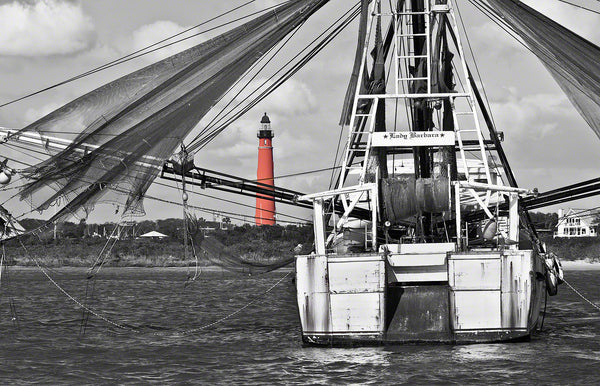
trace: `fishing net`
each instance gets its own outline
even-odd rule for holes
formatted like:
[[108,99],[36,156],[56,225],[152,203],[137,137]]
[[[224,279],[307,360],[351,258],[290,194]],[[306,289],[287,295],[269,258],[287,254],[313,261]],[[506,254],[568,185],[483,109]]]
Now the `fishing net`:
[[542,62],[579,112],[596,134],[600,138],[600,48],[587,40],[519,1],[509,0],[485,0],[501,22],[507,25],[518,34],[527,46]]
[[[291,0],[273,9],[255,19],[203,43],[116,80],[78,98],[21,130],[16,136],[24,132],[34,132],[40,135],[50,158],[21,172],[30,181],[21,193],[20,198],[31,202],[32,208],[41,211],[54,204],[60,204],[60,210],[48,221],[54,221],[71,215],[84,216],[99,202],[113,202],[129,214],[143,214],[143,196],[165,162],[202,118],[240,77],[260,58],[329,0]],[[57,150],[55,143],[67,144],[66,148]]]
[[[226,241],[226,245],[218,239],[218,234],[210,234],[205,236],[202,230],[202,221],[190,212],[186,212],[184,229],[187,233],[184,242],[188,242],[197,264],[202,260],[208,261],[211,265],[220,267],[232,272],[248,274],[259,274],[269,272],[288,265],[294,262],[294,253],[299,253],[303,251],[297,247],[291,251],[285,248],[265,248],[266,245],[272,245],[274,238],[258,236],[251,241],[259,241],[261,247],[257,250],[251,247],[252,242],[242,239]],[[240,249],[240,240],[243,245]]]
[[10,212],[0,205],[0,240],[11,238],[25,232],[25,230],[17,220],[12,216]]
[[366,84],[368,80],[368,75],[365,70],[361,75],[360,72],[364,48],[366,44],[366,39],[368,27],[369,5],[372,0],[361,0],[361,10],[358,34],[358,41],[355,55],[355,59],[351,76],[344,100],[340,121],[340,125],[348,125],[350,122],[355,95],[359,82],[359,77],[362,76],[363,78],[362,84]]
[[273,258],[268,259],[264,257],[253,257],[236,255],[228,250],[228,248],[214,237],[204,237],[199,242],[200,250],[203,257],[213,264],[231,271],[241,273],[256,274],[269,272],[288,265],[296,261],[293,256],[289,257]]

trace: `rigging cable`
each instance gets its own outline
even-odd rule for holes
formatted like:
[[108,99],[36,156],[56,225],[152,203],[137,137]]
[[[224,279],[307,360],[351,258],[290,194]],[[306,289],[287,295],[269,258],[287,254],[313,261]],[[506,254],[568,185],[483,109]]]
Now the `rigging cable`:
[[119,323],[112,321],[102,314],[86,306],[65,290],[59,283],[54,280],[43,266],[39,262],[28,250],[21,240],[19,239],[20,244],[25,251],[28,258],[33,261],[38,268],[47,279],[62,293],[70,300],[82,309],[83,309],[107,323],[117,328],[134,332],[139,334],[139,331]]
[[[195,191],[191,191],[191,193],[200,196],[213,199],[220,201],[225,202],[244,207],[255,209],[255,206],[247,204],[242,203],[237,201],[229,200],[222,197],[215,196]],[[264,210],[268,212],[276,213],[281,216],[293,219],[298,220],[305,223],[311,223],[311,220],[305,218],[299,217],[284,213],[280,211],[274,212],[276,211]],[[312,171],[297,173],[275,177],[276,178],[285,178],[287,177],[315,173],[323,171],[330,170],[330,168],[325,168]],[[155,181],[153,184],[156,185],[172,189],[176,189],[176,187],[168,184]],[[17,193],[4,200],[0,205],[4,205],[19,195],[18,191]],[[34,209],[30,211],[20,215],[15,218],[20,218],[37,210]],[[17,186],[13,189],[23,188],[26,184]],[[13,160],[10,157],[9,160]],[[24,179],[22,176],[20,179]],[[9,189],[4,189],[5,191]]]
[[[326,47],[341,31],[347,27],[350,23],[358,14],[358,7],[350,10],[316,38],[272,75],[243,100],[230,110],[228,114],[231,115],[225,122],[216,127],[216,123],[223,122],[225,116],[221,117],[217,122],[210,127],[205,129],[199,134],[187,145],[189,150],[193,154],[203,148],[234,121],[247,112],[267,96],[269,95],[296,73],[310,60]],[[264,86],[284,70],[287,65],[291,65],[291,67],[251,101],[241,108],[238,112],[234,113],[234,109],[238,108],[260,90]],[[320,41],[296,63],[293,62],[314,43],[324,36],[327,31],[332,29],[333,30]],[[336,22],[337,24],[345,15],[349,15],[341,24],[334,28]]]
[[[279,222],[294,224],[304,224],[311,221],[306,219],[294,216],[279,212],[280,215],[286,217],[299,220],[302,222],[295,222],[280,220]],[[204,211],[201,209],[205,209],[204,212],[213,214],[218,213],[223,213],[237,215],[241,215],[241,214],[208,209],[195,206],[190,206],[197,210]],[[249,205],[238,203],[225,199],[196,192],[191,192],[198,195],[210,197],[221,201],[233,203],[242,206],[250,207]],[[158,182],[153,182],[157,185],[173,189],[176,189],[176,187],[166,184]],[[14,218],[18,219],[37,210],[33,209]],[[17,148],[18,149],[23,147],[16,144],[12,144],[4,143],[5,146]],[[16,197],[20,193],[16,193],[4,201],[2,204],[4,204]],[[112,190],[119,193],[126,193],[126,190],[115,188],[109,188]],[[154,200],[158,200],[158,198],[153,196],[145,195],[145,197]],[[179,205],[179,204],[173,201],[164,200],[163,202]],[[80,179],[80,181],[87,182],[83,179]],[[39,153],[46,154],[40,151],[37,151]],[[244,218],[242,221],[247,222]],[[26,149],[32,151],[34,150],[28,149]],[[240,219],[238,216],[236,219]]]
[[[88,269],[84,299],[83,303],[86,307],[82,309],[82,318],[80,326],[80,336],[84,336],[89,321],[90,313],[88,310],[90,308],[90,304],[93,300],[95,289],[97,275],[103,266],[115,245],[119,239],[119,237],[114,237],[117,230],[120,226],[120,222],[115,226],[110,236],[108,237],[106,242],[93,265]],[[112,240],[112,243],[108,249],[108,251],[106,248]],[[94,271],[97,266],[97,269]]]
[[[28,258],[33,261],[38,268],[47,279],[64,295],[72,302],[76,304],[81,309],[97,317],[108,324],[119,329],[139,334],[141,334],[140,330],[112,320],[101,313],[87,306],[80,301],[68,292],[50,275],[45,267],[41,265],[37,259],[31,254],[21,240],[19,239],[20,244],[24,250]],[[197,328],[190,329],[177,333],[170,333],[173,335],[186,335],[206,329],[222,323],[246,309],[260,300],[272,291],[288,277],[294,271],[289,271],[275,283],[265,291],[237,310],[215,321]],[[154,332],[153,335],[164,335],[164,333],[158,332]]]
[[600,311],[600,306],[590,300],[574,287],[570,284],[567,280],[563,279],[563,282],[575,293],[582,299],[593,307],[597,310]]
[[[4,240],[0,241],[2,248],[2,254],[0,260],[0,279],[1,279],[3,272],[4,274],[4,286],[6,290],[9,302],[9,310],[12,322],[14,328],[19,329],[19,320],[13,295],[11,290],[9,276],[9,262],[6,256],[5,245]],[[0,285],[0,291],[2,288],[2,280],[0,280]]]
[[158,45],[222,17],[251,3],[257,0],[251,0],[241,5],[185,30],[136,51],[97,67],[52,85],[1,104],[0,108],[7,106],[31,97],[53,89],[99,72],[149,54],[203,34],[234,23],[277,7],[291,0],[254,12],[244,16],[207,29],[158,47],[155,47]]
[[[302,27],[304,24],[304,20],[291,34],[290,33],[275,51],[273,46],[267,54],[262,57],[239,79],[234,84],[230,89],[226,91],[223,95],[215,104],[224,98],[228,93],[234,89],[237,84],[241,83],[245,76],[250,74],[253,69],[259,65],[261,61],[266,61],[256,72],[241,88],[229,101],[207,124],[205,129],[202,130],[198,136],[202,135],[205,131],[209,129],[224,112],[235,100],[249,86],[252,81],[256,79],[261,72],[281,51]],[[266,59],[268,54],[274,51],[270,58]]]
[[600,15],[600,11],[595,10],[572,2],[564,0],[557,0],[557,1],[574,6],[574,7],[582,9],[596,14]]
[[[502,17],[498,16],[492,8],[481,0],[468,0],[471,4],[514,39],[527,50],[537,57],[538,57],[532,49],[520,38],[518,34],[511,26],[506,23]],[[559,72],[555,73],[558,75],[579,91],[588,97],[590,97],[589,92],[585,90],[573,80],[568,78]],[[543,64],[545,60],[538,58]],[[558,64],[555,60],[554,64]]]
[[[260,300],[274,289],[290,275],[294,271],[289,271],[273,285],[261,294],[237,310],[213,322],[207,324],[200,327],[183,331],[178,334],[186,335],[206,329],[222,323],[223,322],[238,314]],[[156,332],[155,335],[164,335],[164,333]]]
[[[207,136],[217,136],[214,134],[219,128],[215,129],[215,127],[218,123],[223,121],[227,115],[233,114],[234,110],[240,106],[254,94],[257,92],[277,75],[284,70],[287,65],[292,65],[291,69],[287,71],[284,75],[271,85],[249,104],[255,103],[254,105],[267,96],[278,87],[282,83],[281,79],[287,80],[291,75],[286,78],[284,78],[290,71],[295,70],[292,74],[299,70],[306,62],[306,58],[312,54],[311,59],[314,55],[311,51],[297,63],[293,65],[293,61],[297,59],[304,52],[308,50],[310,46],[314,44],[338,23],[345,16],[349,14],[352,10],[352,8],[330,26],[308,44],[292,58],[285,63],[280,69],[273,74],[228,112],[210,126],[206,128],[191,141],[193,143],[198,140],[199,140],[202,135],[208,132],[212,129],[212,133]],[[221,131],[228,125],[249,110],[249,108],[244,108],[242,113],[238,113],[234,118],[229,118],[226,125],[221,125],[222,128],[219,132]],[[323,41],[327,40],[331,35],[330,33]],[[280,83],[275,87],[273,87],[278,81]],[[324,44],[322,42],[318,44]]]
[[[458,7],[458,3],[459,2],[455,3],[457,11],[459,21],[460,21],[471,56],[476,72],[478,78],[481,84],[481,88],[483,92],[483,94],[490,116],[493,125],[496,126],[487,94],[481,74],[479,70],[479,67],[475,58],[475,55],[463,20],[462,15]],[[464,58],[466,63],[467,58]]]

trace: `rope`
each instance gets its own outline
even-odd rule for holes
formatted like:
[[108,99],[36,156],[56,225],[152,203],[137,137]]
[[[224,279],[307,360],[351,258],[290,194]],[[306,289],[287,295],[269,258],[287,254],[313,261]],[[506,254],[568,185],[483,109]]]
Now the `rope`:
[[109,324],[120,329],[127,330],[132,332],[139,333],[139,331],[108,319],[108,318],[83,304],[73,296],[70,294],[48,274],[46,269],[39,262],[34,256],[30,254],[28,250],[19,237],[19,242],[25,251],[28,257],[34,262],[37,267],[50,282],[62,293],[71,301],[84,310],[88,312]]
[[[48,274],[46,270],[33,255],[31,255],[26,247],[19,238],[19,241],[21,245],[30,259],[35,263],[37,267],[50,282],[65,296],[83,310],[97,317],[103,321],[117,328],[139,334],[142,332],[109,319],[98,312],[86,306],[69,293]],[[174,335],[186,335],[212,327],[221,323],[233,317],[257,302],[272,291],[294,271],[291,271],[287,273],[268,289],[242,307],[235,311],[215,321],[197,328],[182,331],[182,332],[172,334]],[[165,335],[165,333],[157,332],[152,335]]]
[[2,254],[0,258],[0,290],[1,288],[2,279],[2,275],[4,268],[5,250],[5,246],[3,242],[2,243]]
[[[104,265],[109,255],[119,239],[120,233],[115,237],[115,233],[120,226],[120,223],[117,223],[110,236],[107,240],[94,264],[89,269],[87,275],[85,296],[84,297],[84,304],[86,308],[82,313],[82,318],[80,328],[80,336],[84,335],[88,324],[90,313],[87,309],[93,300],[97,275]],[[108,246],[111,241],[113,242],[108,248]]]
[[[190,207],[202,212],[213,214],[225,214],[240,221],[252,223],[254,221],[246,221],[245,217],[252,216],[237,212],[229,212],[208,208],[204,208],[190,205]],[[277,215],[285,217],[295,219],[300,221],[293,221],[279,220],[278,223],[295,224],[303,224],[312,222],[310,220],[277,211]],[[192,191],[193,194],[210,198],[244,207],[256,208],[253,206],[225,199],[221,197],[214,196]],[[282,178],[296,175],[316,173],[325,170],[323,169],[318,169],[316,170],[275,177],[276,178]],[[177,202],[173,201],[164,201],[156,197],[150,196],[146,194],[144,198],[156,201],[164,202],[175,205],[181,205]],[[16,220],[20,219],[27,215],[39,211],[35,207],[19,215],[15,216]],[[177,187],[160,182],[154,181],[153,184],[173,189],[177,189]],[[0,205],[4,205],[19,195],[20,193],[18,192],[3,201]],[[110,187],[111,190],[120,193],[127,194],[126,190],[115,187]],[[80,178],[79,180],[87,183],[92,181]],[[20,146],[14,145],[15,148],[23,148]],[[1,145],[14,146],[6,143]],[[30,167],[34,165],[23,163]],[[41,154],[46,154],[39,151],[36,151]],[[106,202],[101,200],[100,199],[99,203]],[[39,160],[42,161],[41,157]]]
[[600,15],[600,12],[596,10],[577,4],[564,0],[557,0],[560,2],[571,5],[572,6],[581,9]]
[[252,0],[214,17],[206,21],[189,28],[136,51],[97,67],[52,85],[1,104],[0,108],[23,100],[77,80],[132,60],[190,39],[200,35],[237,22],[250,17],[254,15],[262,13],[277,7],[285,3],[277,4],[266,8],[229,21],[221,24],[165,44],[161,46],[159,45],[193,30],[213,21],[256,1]]
[[583,295],[583,294],[571,285],[568,281],[564,280],[563,280],[565,284],[582,299],[586,302],[588,303],[597,310],[600,311],[600,306],[596,304]]
[[[111,240],[114,240],[115,233],[120,225],[118,222],[115,226],[109,237],[107,238],[106,242],[97,257],[95,261],[89,269],[88,272],[88,276],[94,276],[102,267],[106,259],[106,256],[110,253],[116,242],[113,242],[112,246],[106,251],[106,247],[107,248]],[[93,273],[93,270],[98,266],[96,273]],[[104,256],[101,262],[100,259]]]
[[[183,331],[178,334],[186,335],[209,328],[219,324],[225,321],[238,314],[252,305],[269,293],[274,289],[293,272],[289,271],[288,273],[281,278],[274,284],[268,289],[242,307],[235,311],[215,321],[197,328],[192,329]],[[164,333],[157,332],[155,335],[164,335]]]

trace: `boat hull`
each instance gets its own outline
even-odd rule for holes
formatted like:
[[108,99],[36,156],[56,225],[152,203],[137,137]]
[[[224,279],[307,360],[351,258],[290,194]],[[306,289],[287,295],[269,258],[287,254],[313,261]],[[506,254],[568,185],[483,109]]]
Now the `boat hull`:
[[333,346],[402,344],[407,343],[440,343],[457,344],[528,340],[538,325],[545,292],[542,259],[532,251],[509,250],[503,251],[482,250],[465,253],[454,252],[454,244],[413,244],[379,253],[363,254],[297,256],[296,283],[303,342],[307,344]]

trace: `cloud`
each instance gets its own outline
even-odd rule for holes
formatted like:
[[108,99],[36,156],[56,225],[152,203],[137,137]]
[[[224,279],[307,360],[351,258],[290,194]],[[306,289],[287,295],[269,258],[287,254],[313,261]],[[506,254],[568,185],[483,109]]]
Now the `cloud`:
[[[521,51],[523,48],[521,44],[507,33],[501,30],[497,25],[490,21],[472,28],[472,32],[471,33],[472,39],[478,47],[478,50],[485,50],[486,54],[490,54],[496,56],[502,56],[515,51]],[[490,42],[494,42],[494,44],[490,44]]]
[[525,0],[524,2],[541,13],[587,39],[596,40],[600,39],[600,32],[597,27],[600,22],[600,16],[591,12],[584,10],[568,4],[555,1],[553,2],[545,0]]
[[79,4],[58,0],[44,0],[31,3],[16,1],[0,6],[0,25],[2,29],[0,35],[0,55],[11,56],[30,57],[72,54],[86,50],[94,45],[96,38],[94,26],[90,18],[86,16]]
[[[258,104],[256,109],[271,115],[278,115],[282,118],[286,118],[303,115],[316,112],[318,106],[316,98],[311,89],[306,83],[292,78],[281,85],[267,97]],[[262,78],[250,82],[242,91],[241,88],[247,82],[241,82],[231,90],[215,108],[218,112],[232,96],[236,95],[236,97],[234,105],[246,99],[260,94],[272,82],[268,82],[263,86],[266,79]],[[251,116],[251,113],[247,113],[246,116]],[[256,90],[258,91],[251,95],[249,95]]]
[[492,109],[497,123],[500,130],[505,130],[509,136],[513,136],[523,138],[539,138],[550,134],[558,128],[577,117],[577,113],[564,94],[551,94],[543,93],[523,95],[519,95],[515,87],[505,88],[505,92],[500,100],[492,101]]
[[34,107],[27,109],[24,114],[25,122],[32,123],[37,120],[43,117],[59,108],[64,105],[67,101],[66,100],[61,102],[57,101],[46,104],[38,108]]
[[261,107],[267,111],[271,111],[274,113],[288,116],[305,114],[313,112],[317,109],[316,99],[309,86],[304,83],[294,79],[291,79],[282,85],[261,103]]
[[261,10],[265,9],[266,8],[271,7],[282,4],[282,2],[277,0],[257,0],[253,5],[256,9]]
[[[132,34],[130,39],[123,41],[119,44],[119,49],[124,55],[147,47],[181,32],[189,28],[167,20],[159,20],[150,24],[144,25],[136,29]],[[168,57],[200,43],[206,39],[201,35],[188,39],[161,49],[144,56],[148,62],[154,62]],[[160,44],[162,46],[192,35],[199,31],[195,29],[183,35],[176,38]]]

